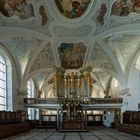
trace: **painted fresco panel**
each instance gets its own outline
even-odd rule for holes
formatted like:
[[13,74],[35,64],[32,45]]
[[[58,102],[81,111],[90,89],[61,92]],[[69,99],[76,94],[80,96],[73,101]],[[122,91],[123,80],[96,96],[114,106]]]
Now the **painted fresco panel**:
[[0,0],[0,11],[3,15],[7,17],[12,17],[10,16],[16,15],[20,18],[22,19],[26,19],[33,16],[34,15],[33,12],[34,12],[33,10],[33,6],[31,5],[27,5],[25,0]]
[[84,44],[80,42],[81,43],[62,43],[59,47],[58,49],[60,57],[61,63],[61,67],[66,68],[64,69],[69,69],[78,68],[82,67],[84,59],[85,59],[86,48],[87,48]]
[[140,13],[140,0],[118,0],[113,4],[112,9],[112,15],[121,16],[126,16],[130,13],[132,12],[139,13]]
[[103,25],[104,23],[104,18],[107,11],[107,8],[105,3],[102,3],[100,6],[99,13],[97,17],[97,20],[100,25]]
[[42,4],[39,8],[39,13],[42,19],[41,24],[41,25],[45,25],[47,23],[48,19],[45,9],[45,8]]
[[73,19],[79,17],[85,13],[85,11],[86,11],[88,7],[90,2],[92,1],[90,0],[55,0],[58,10],[62,13],[60,14],[63,14],[65,17]]

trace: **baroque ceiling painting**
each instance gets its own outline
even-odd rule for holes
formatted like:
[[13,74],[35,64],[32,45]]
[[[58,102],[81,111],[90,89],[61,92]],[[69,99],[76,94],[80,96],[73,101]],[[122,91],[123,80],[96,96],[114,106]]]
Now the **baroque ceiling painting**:
[[130,13],[132,12],[139,13],[140,13],[140,0],[118,0],[113,4],[112,9],[112,15],[121,16],[126,16]]
[[105,3],[102,3],[99,9],[99,13],[97,17],[97,22],[101,25],[105,24],[104,23],[104,17],[107,11],[107,8]]
[[85,56],[86,50],[87,47],[82,43],[80,42],[78,43],[62,43],[58,49],[60,57],[61,62],[61,66],[64,68],[69,69],[78,68],[82,67]]
[[42,4],[39,8],[39,13],[42,19],[41,24],[41,25],[45,25],[47,23],[48,19],[47,15],[45,11],[45,8]]
[[72,18],[77,18],[84,14],[88,7],[90,2],[92,1],[90,0],[55,0],[56,4],[58,8],[61,13],[62,14],[66,17],[69,18],[74,19]]
[[13,16],[14,15],[18,16],[20,19],[26,19],[30,17],[34,16],[34,10],[32,5],[30,5],[32,4],[28,5],[25,0],[0,0],[0,11],[4,16],[9,17]]

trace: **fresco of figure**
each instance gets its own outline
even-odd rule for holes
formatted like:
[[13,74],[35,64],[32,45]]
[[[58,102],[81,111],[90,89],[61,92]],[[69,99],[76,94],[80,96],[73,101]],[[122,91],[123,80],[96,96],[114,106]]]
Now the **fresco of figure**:
[[102,4],[101,5],[99,11],[99,13],[97,17],[97,20],[100,25],[103,25],[104,23],[104,17],[107,11],[107,8],[105,3],[104,3]]
[[90,0],[82,0],[81,7],[83,14],[85,12],[88,7],[88,6],[90,2]]
[[73,18],[80,17],[82,14],[82,10],[79,2],[75,1],[73,2],[72,3],[72,7],[71,14],[71,18]]
[[62,43],[58,49],[60,57],[61,65],[62,67],[67,68],[78,68],[82,67],[84,59],[85,59],[86,47],[83,43],[79,42],[80,43]]
[[1,0],[0,3],[0,11],[4,16],[9,17],[14,16],[12,15],[17,15],[19,18],[24,19],[28,18],[32,16],[33,16],[33,6],[31,5],[27,6],[29,5],[27,5],[25,0]]
[[48,19],[47,15],[45,11],[45,9],[43,5],[42,4],[39,8],[39,13],[42,19],[41,24],[41,25],[45,25],[47,23]]
[[127,16],[131,13],[133,12],[138,13],[140,13],[140,0],[118,0],[113,4],[112,9],[112,13],[110,14],[117,16]]
[[121,0],[120,3],[121,10],[120,15],[120,16],[127,15],[131,12],[129,12],[129,7],[127,1],[128,0]]
[[57,8],[58,8],[62,15],[63,14],[65,17],[70,18],[71,18],[71,19],[79,17],[84,14],[84,13],[87,9],[91,0],[55,0]]
[[132,4],[132,10],[133,12],[140,13],[140,0],[131,0]]

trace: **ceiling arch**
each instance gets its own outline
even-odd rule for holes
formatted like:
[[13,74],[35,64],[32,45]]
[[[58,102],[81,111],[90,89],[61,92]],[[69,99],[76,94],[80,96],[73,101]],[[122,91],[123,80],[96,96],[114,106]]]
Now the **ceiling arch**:
[[135,55],[138,55],[139,46],[140,30],[140,14],[137,12],[131,12],[127,15],[123,16],[119,15],[114,15],[112,11],[117,0],[104,1],[100,0],[93,0],[86,12],[78,18],[72,19],[65,18],[63,15],[62,17],[55,7],[55,0],[25,0],[27,4],[25,6],[27,9],[32,7],[32,15],[27,18],[22,18],[16,13],[8,17],[4,15],[1,10],[0,17],[0,32],[4,34],[0,37],[0,42],[7,48],[19,65],[19,69],[21,77],[20,79],[22,82],[21,90],[26,83],[27,79],[31,77],[35,77],[36,81],[42,83],[40,79],[41,75],[45,75],[45,70],[47,74],[47,72],[55,67],[61,67],[61,62],[58,49],[61,43],[70,43],[75,44],[81,41],[87,48],[85,51],[85,56],[82,68],[87,67],[91,65],[94,71],[98,71],[98,72],[102,70],[109,71],[109,73],[119,79],[122,87],[126,87],[127,75],[130,68],[135,59]]

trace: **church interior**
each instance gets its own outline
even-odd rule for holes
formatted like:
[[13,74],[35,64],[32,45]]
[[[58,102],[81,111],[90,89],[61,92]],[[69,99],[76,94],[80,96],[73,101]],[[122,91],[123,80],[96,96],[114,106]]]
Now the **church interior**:
[[11,140],[26,140],[30,139],[43,140],[53,139],[72,140],[76,139],[79,140],[89,139],[106,140],[138,140],[140,135],[140,0],[0,0],[0,139]]

